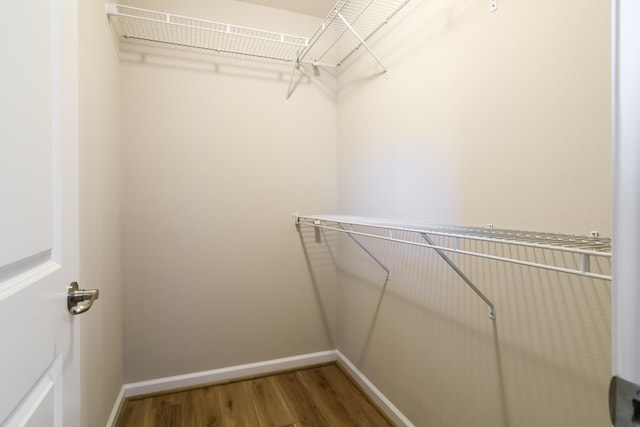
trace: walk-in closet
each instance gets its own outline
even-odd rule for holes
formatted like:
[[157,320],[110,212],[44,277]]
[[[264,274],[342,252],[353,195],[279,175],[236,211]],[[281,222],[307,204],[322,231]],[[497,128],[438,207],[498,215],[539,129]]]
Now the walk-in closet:
[[[612,2],[567,0],[545,4],[527,0],[155,0],[81,0],[74,11],[76,92],[51,91],[51,99],[70,97],[77,107],[78,284],[72,325],[78,350],[78,426],[271,424],[277,427],[331,424],[437,427],[600,427],[612,425],[609,403],[616,325],[612,302],[615,298],[615,187],[612,63]],[[48,376],[56,378],[72,357],[52,363]],[[68,13],[58,0],[51,3],[51,17]],[[21,412],[0,406],[0,416]],[[251,415],[239,405],[251,399]]]

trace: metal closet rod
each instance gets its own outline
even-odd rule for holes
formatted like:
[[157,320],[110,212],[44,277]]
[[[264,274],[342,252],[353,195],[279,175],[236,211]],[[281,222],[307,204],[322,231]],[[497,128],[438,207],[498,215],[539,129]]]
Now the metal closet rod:
[[[611,258],[610,247],[610,239],[596,238],[585,238],[584,249],[575,246],[578,236],[544,233],[511,232],[513,237],[506,238],[486,237],[488,236],[507,234],[507,230],[498,230],[494,232],[490,229],[484,231],[485,236],[479,234],[482,229],[438,226],[425,226],[421,228],[411,225],[392,225],[366,221],[361,218],[353,217],[323,215],[319,216],[305,216],[294,214],[296,225],[309,225],[329,230],[416,246],[430,248],[435,250],[479,257],[492,260],[592,278],[611,281],[611,275],[590,272],[590,257]],[[459,243],[461,239],[513,245],[539,249],[572,253],[580,255],[580,269],[563,267],[484,253],[483,252],[459,249]],[[440,246],[429,242],[415,241],[397,238],[393,236],[393,231],[409,232],[421,235],[435,235],[453,238],[453,247]],[[372,227],[386,231],[387,235],[375,234],[367,232],[354,230],[352,226]],[[523,238],[514,236],[543,235],[548,237],[541,243],[533,243]],[[600,251],[593,249],[592,242],[601,242]],[[559,242],[563,237],[569,246],[560,246]],[[550,236],[554,236],[559,240],[548,243]],[[447,228],[454,231],[445,232]],[[340,226],[333,226],[328,224],[336,224]]]

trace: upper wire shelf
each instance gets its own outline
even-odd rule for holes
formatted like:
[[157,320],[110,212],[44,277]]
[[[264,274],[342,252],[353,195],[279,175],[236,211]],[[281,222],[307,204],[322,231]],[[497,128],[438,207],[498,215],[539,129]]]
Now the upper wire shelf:
[[150,43],[169,47],[182,48],[219,53],[230,53],[299,64],[304,61],[331,66],[339,66],[363,45],[370,52],[383,68],[385,67],[365,43],[405,6],[409,0],[339,0],[311,38],[274,32],[188,17],[107,2],[106,9],[113,28],[120,42],[139,43]]
[[257,59],[294,64],[285,98],[286,103],[297,85],[294,77],[302,62],[337,67],[363,46],[386,73],[387,69],[366,42],[406,5],[409,0],[339,0],[311,38],[279,33],[171,14],[112,3],[106,3],[106,11],[119,45],[128,44],[160,46],[195,52],[242,55]]
[[[296,224],[307,225],[362,236],[370,237],[430,248],[443,252],[469,255],[538,268],[598,279],[611,280],[610,272],[592,272],[591,259],[611,259],[612,242],[610,238],[595,236],[583,236],[566,234],[546,233],[488,228],[406,224],[383,219],[369,219],[351,216],[331,215],[320,215],[308,216],[294,215]],[[463,245],[463,241],[473,241],[512,245],[528,248],[556,251],[567,254],[573,254],[578,262],[567,262],[564,266],[553,262],[546,262],[547,257],[542,257],[545,261],[524,259],[515,256],[499,255],[476,249],[474,245]],[[420,240],[411,240],[396,232],[406,232],[423,236],[437,236],[448,237],[437,244],[432,239]]]
[[298,58],[298,62],[302,62],[307,58],[314,63],[333,66],[340,66],[355,52],[363,45],[384,68],[384,66],[365,43],[377,32],[407,4],[410,0],[339,0],[315,33],[309,40],[308,46],[303,49]]
[[117,4],[107,3],[106,8],[113,28],[121,42],[151,44],[206,52],[244,55],[256,58],[288,62],[295,62],[301,52],[308,44],[308,38],[273,32],[187,17]]

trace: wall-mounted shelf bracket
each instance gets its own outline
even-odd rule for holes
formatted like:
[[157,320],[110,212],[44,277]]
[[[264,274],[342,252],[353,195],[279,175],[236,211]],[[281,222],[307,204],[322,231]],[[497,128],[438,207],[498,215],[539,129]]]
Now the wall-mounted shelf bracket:
[[344,24],[347,29],[356,37],[360,44],[359,46],[363,46],[382,68],[386,74],[388,74],[388,70],[379,58],[355,30],[343,16],[341,13],[337,12],[337,15]]
[[[388,281],[391,279],[390,274],[390,270],[358,240],[352,235],[352,230],[345,229],[341,224],[338,224],[342,232],[346,233],[373,261],[383,269],[386,273],[386,280]],[[315,227],[316,233],[315,239],[317,243],[320,243],[320,235],[316,232],[323,228],[321,222],[318,220],[316,220],[311,223]],[[293,213],[294,223],[299,230],[301,224],[303,224],[298,213]]]
[[339,225],[342,229],[360,248],[372,259],[387,273],[386,278],[387,282],[391,279],[390,274],[390,270],[375,256],[359,241],[354,237],[350,231],[345,229],[340,223]]
[[[494,321],[496,317],[496,312],[494,304],[482,293],[479,288],[475,286],[473,282],[468,278],[452,260],[447,256],[445,252],[440,249],[436,248],[435,242],[425,233],[421,233],[421,235],[429,244],[433,246],[435,251],[456,273],[490,308],[489,317]],[[458,243],[454,243],[454,245],[458,246]]]
[[368,44],[369,40],[397,14],[410,0],[339,0],[312,37],[310,37],[308,45],[302,49],[298,57],[301,62],[308,58],[314,62],[329,66],[340,66],[363,45],[387,74],[387,68],[373,51]]

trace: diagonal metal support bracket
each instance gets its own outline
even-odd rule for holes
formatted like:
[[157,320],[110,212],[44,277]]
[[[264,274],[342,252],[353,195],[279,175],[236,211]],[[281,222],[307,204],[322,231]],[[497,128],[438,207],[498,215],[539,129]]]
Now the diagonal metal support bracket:
[[434,250],[458,275],[489,307],[490,309],[489,317],[495,321],[496,315],[495,306],[474,284],[460,269],[448,256],[445,252],[437,248],[433,240],[428,235],[424,233],[420,233],[423,238],[432,246]]
[[[390,279],[390,270],[358,240],[352,235],[352,230],[347,229],[341,224],[339,223],[337,224],[341,231],[345,232],[375,263],[379,265],[386,273],[386,280],[389,281]],[[299,215],[300,214],[294,213],[293,216],[296,227],[300,227],[301,223]],[[321,226],[320,221],[314,221],[312,225],[316,231],[326,227]],[[316,232],[316,237],[315,235],[316,242],[320,242],[320,234]]]
[[337,224],[366,254],[372,259],[387,273],[386,280],[389,281],[390,279],[390,270],[374,255],[360,242],[346,229],[341,224]]
[[296,73],[297,70],[300,74],[304,74],[300,71],[300,62],[296,61],[293,66],[291,72],[289,80],[289,84],[285,98],[284,103],[285,101],[285,105],[288,105],[288,102],[295,89],[297,86],[297,84],[294,84],[294,77]]
[[342,15],[341,13],[337,13],[337,16],[341,19],[344,24],[358,40],[360,45],[364,46],[371,55],[378,63],[383,69],[385,73],[388,73],[388,70],[382,62],[376,55],[372,50],[355,30],[349,23]]

